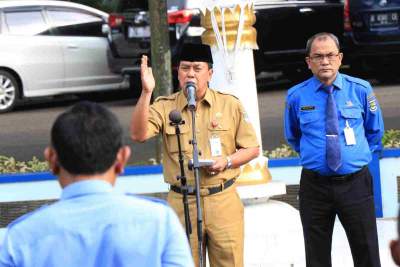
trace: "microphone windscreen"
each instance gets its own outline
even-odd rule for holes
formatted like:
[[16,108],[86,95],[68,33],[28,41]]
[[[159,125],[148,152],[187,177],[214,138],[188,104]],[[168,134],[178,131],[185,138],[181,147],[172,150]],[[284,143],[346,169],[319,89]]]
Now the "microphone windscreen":
[[195,89],[195,85],[196,86],[194,82],[190,81],[187,82],[185,88],[186,86],[186,90],[188,87],[194,87]]
[[169,114],[169,118],[171,122],[176,123],[180,123],[182,121],[182,117],[180,112],[177,110],[172,110]]
[[196,85],[194,82],[188,81],[190,82],[187,82],[185,87],[186,89],[188,105],[189,110],[195,110],[196,106]]

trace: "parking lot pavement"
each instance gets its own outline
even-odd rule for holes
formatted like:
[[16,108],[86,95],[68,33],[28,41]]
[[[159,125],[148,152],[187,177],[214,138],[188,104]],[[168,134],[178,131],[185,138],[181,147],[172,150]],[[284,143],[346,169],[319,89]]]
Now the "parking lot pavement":
[[[304,247],[302,229],[299,214],[297,210],[285,203],[273,200],[269,200],[266,202],[255,205],[246,206],[245,211],[245,267],[305,267]],[[351,254],[346,235],[338,219],[335,224],[332,247],[332,267],[352,267],[353,263]],[[396,237],[396,218],[386,219],[377,219],[380,254],[382,267],[394,267],[395,265],[391,258],[389,247],[389,242]]]
[[[395,218],[382,218],[377,220],[378,233],[379,243],[379,247],[382,267],[394,267],[396,266],[393,262],[390,254],[389,243],[391,240],[396,238],[396,227],[397,227]],[[334,234],[333,239],[333,250],[332,255],[333,267],[338,266],[349,267],[353,266],[351,254],[350,250],[344,230],[341,225],[337,219],[335,226]]]

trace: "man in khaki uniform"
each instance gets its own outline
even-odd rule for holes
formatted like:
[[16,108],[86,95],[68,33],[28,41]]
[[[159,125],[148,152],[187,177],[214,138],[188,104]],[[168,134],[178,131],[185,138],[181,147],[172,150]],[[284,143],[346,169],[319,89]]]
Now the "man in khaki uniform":
[[[199,172],[200,176],[201,204],[203,212],[203,224],[204,246],[208,248],[210,266],[221,267],[243,266],[243,249],[244,227],[243,206],[236,190],[235,180],[240,174],[240,166],[257,157],[259,153],[259,147],[254,130],[239,100],[234,96],[216,91],[207,87],[212,75],[212,58],[209,46],[196,44],[185,44],[182,50],[178,71],[178,79],[181,90],[169,96],[157,98],[151,106],[150,101],[155,84],[154,78],[146,56],[142,57],[141,69],[142,85],[142,93],[132,114],[131,131],[131,136],[134,141],[142,142],[160,133],[163,139],[163,167],[165,181],[171,185],[168,197],[168,201],[177,214],[184,226],[184,213],[180,183],[176,178],[180,173],[178,157],[178,146],[174,126],[170,126],[169,113],[173,110],[178,110],[186,124],[180,125],[181,135],[181,144],[186,167],[188,161],[192,156],[193,149],[189,142],[192,138],[192,125],[191,114],[187,107],[187,99],[185,87],[186,83],[193,82],[196,86],[196,136],[201,159],[214,159],[213,166],[201,168]],[[197,219],[195,193],[188,196],[191,222],[193,231],[190,237],[192,252],[195,262],[198,266]],[[194,174],[185,167],[188,185],[194,186]]]

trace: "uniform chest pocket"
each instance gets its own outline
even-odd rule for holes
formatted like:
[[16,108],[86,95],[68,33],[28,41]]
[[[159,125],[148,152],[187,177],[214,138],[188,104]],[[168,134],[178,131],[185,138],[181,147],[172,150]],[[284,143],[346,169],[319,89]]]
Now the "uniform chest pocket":
[[362,113],[362,109],[355,107],[350,107],[352,108],[346,107],[340,109],[340,113],[343,120],[341,127],[345,127],[348,126],[354,128],[360,126],[362,123],[363,125]]
[[[169,152],[173,153],[177,153],[179,150],[178,141],[175,128],[174,126],[168,126],[165,131],[166,137],[166,145]],[[189,128],[185,125],[181,125],[180,128],[180,136],[179,134],[180,139],[180,143],[182,151],[185,152],[189,151],[190,144],[189,143],[190,137],[190,133]]]
[[229,123],[225,122],[216,122],[214,126],[212,123],[208,126],[208,131],[212,136],[212,134],[219,135],[224,135],[228,133],[230,128]]
[[340,111],[342,117],[346,119],[360,119],[362,116],[362,110],[359,108],[341,108]]
[[315,111],[301,111],[299,115],[300,125],[301,131],[306,134],[312,134],[322,127],[321,122],[321,116]]
[[235,148],[234,140],[231,135],[231,128],[228,122],[219,122],[214,128],[211,124],[208,128],[208,139],[215,138],[219,138],[221,143],[222,151],[223,155],[229,154],[233,152]]
[[309,111],[305,112],[300,112],[300,124],[302,125],[306,125],[311,124],[319,119],[320,119],[317,112],[313,111]]

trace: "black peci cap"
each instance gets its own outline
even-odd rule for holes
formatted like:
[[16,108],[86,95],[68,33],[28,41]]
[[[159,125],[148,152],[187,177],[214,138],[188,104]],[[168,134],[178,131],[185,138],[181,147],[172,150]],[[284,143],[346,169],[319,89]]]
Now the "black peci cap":
[[183,45],[179,58],[179,61],[187,61],[194,62],[192,61],[200,62],[213,63],[213,61],[210,46],[202,44],[199,44],[187,43]]

